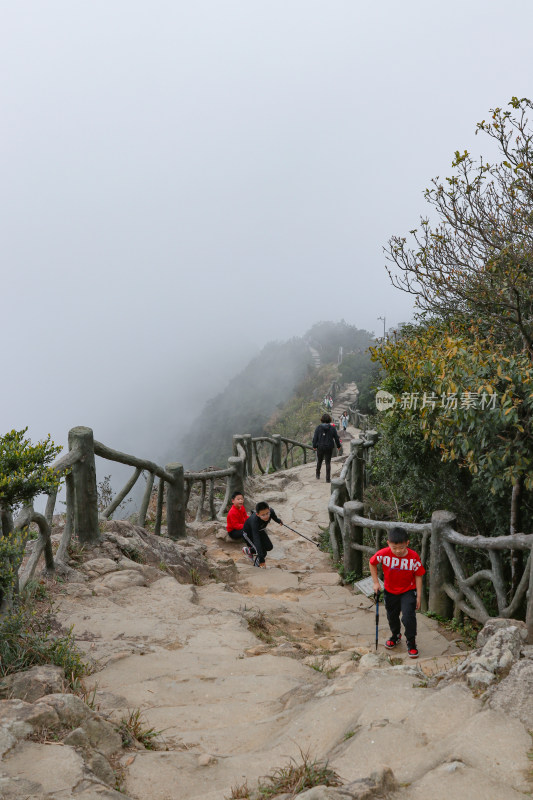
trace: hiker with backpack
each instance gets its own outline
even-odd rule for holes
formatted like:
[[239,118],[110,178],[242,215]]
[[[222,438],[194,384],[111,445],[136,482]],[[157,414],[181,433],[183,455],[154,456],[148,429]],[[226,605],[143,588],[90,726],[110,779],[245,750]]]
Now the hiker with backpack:
[[324,413],[321,418],[321,423],[315,430],[312,443],[313,449],[317,452],[316,471],[316,478],[320,479],[321,466],[323,461],[325,462],[326,476],[326,482],[330,482],[331,468],[331,460],[333,448],[335,443],[340,450],[341,443],[335,426],[331,424],[331,417],[328,413]]

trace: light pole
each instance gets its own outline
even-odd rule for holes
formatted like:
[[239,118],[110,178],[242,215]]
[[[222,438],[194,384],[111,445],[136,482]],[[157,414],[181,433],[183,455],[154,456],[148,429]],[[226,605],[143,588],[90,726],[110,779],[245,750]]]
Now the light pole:
[[386,332],[386,318],[381,316],[380,316],[376,319],[384,321],[383,322],[383,338],[385,338]]

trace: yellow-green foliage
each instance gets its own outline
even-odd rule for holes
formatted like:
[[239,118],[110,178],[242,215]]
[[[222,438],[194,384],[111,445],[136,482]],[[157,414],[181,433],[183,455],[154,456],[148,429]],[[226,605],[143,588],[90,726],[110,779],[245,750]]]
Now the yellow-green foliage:
[[27,428],[19,431],[12,430],[0,438],[0,505],[10,509],[24,502],[29,502],[38,494],[52,490],[58,487],[59,479],[53,472],[49,465],[61,450],[61,447],[56,446],[49,436],[44,440],[33,445],[30,440],[25,438]]
[[515,352],[505,343],[498,342],[494,336],[483,337],[473,321],[468,326],[446,322],[407,327],[397,341],[388,340],[373,350],[374,355],[388,374],[381,385],[397,397],[398,401],[390,413],[415,425],[432,447],[439,452],[443,461],[455,462],[480,478],[493,493],[500,492],[522,479],[526,490],[533,490],[533,461],[530,442],[530,433],[533,422],[533,368],[529,354],[525,352]]
[[11,533],[4,537],[0,536],[0,598],[6,593],[8,593],[13,585],[21,562],[24,548],[24,537],[21,531],[11,532]]

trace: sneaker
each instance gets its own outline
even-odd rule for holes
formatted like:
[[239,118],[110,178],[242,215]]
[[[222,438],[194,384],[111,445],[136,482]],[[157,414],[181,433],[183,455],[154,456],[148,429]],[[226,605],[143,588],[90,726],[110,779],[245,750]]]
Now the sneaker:
[[419,654],[419,652],[416,646],[416,642],[413,641],[407,645],[408,652],[408,656],[414,659],[418,658]]
[[255,553],[253,553],[250,547],[246,546],[245,545],[242,549],[243,554],[248,557],[251,561],[254,561],[255,557]]
[[388,649],[392,649],[400,642],[401,638],[401,634],[396,635],[398,636],[392,636],[386,641],[384,646]]
[[257,565],[258,567],[266,569],[266,563],[262,562],[264,563],[261,563]]

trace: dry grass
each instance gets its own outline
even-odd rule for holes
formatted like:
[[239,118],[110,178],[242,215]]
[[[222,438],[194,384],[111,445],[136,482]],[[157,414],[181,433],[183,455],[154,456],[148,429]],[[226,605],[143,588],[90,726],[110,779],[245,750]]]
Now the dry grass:
[[148,728],[142,717],[142,711],[138,708],[129,710],[128,716],[121,719],[117,728],[122,737],[123,747],[129,747],[136,741],[140,742],[146,749],[153,750],[157,749],[155,740],[163,732],[155,730],[153,727]]
[[251,632],[260,639],[269,644],[275,641],[271,633],[271,627],[266,616],[262,610],[251,610],[249,611],[245,611],[244,615],[247,621],[248,627]]
[[337,774],[328,767],[328,762],[312,759],[308,751],[304,752],[300,750],[301,761],[298,762],[291,758],[288,764],[275,770],[258,783],[257,789],[251,790],[248,786],[247,781],[232,788],[232,794],[225,800],[270,800],[281,794],[285,794],[293,798],[303,791],[319,785],[330,786],[341,786],[342,782]]

